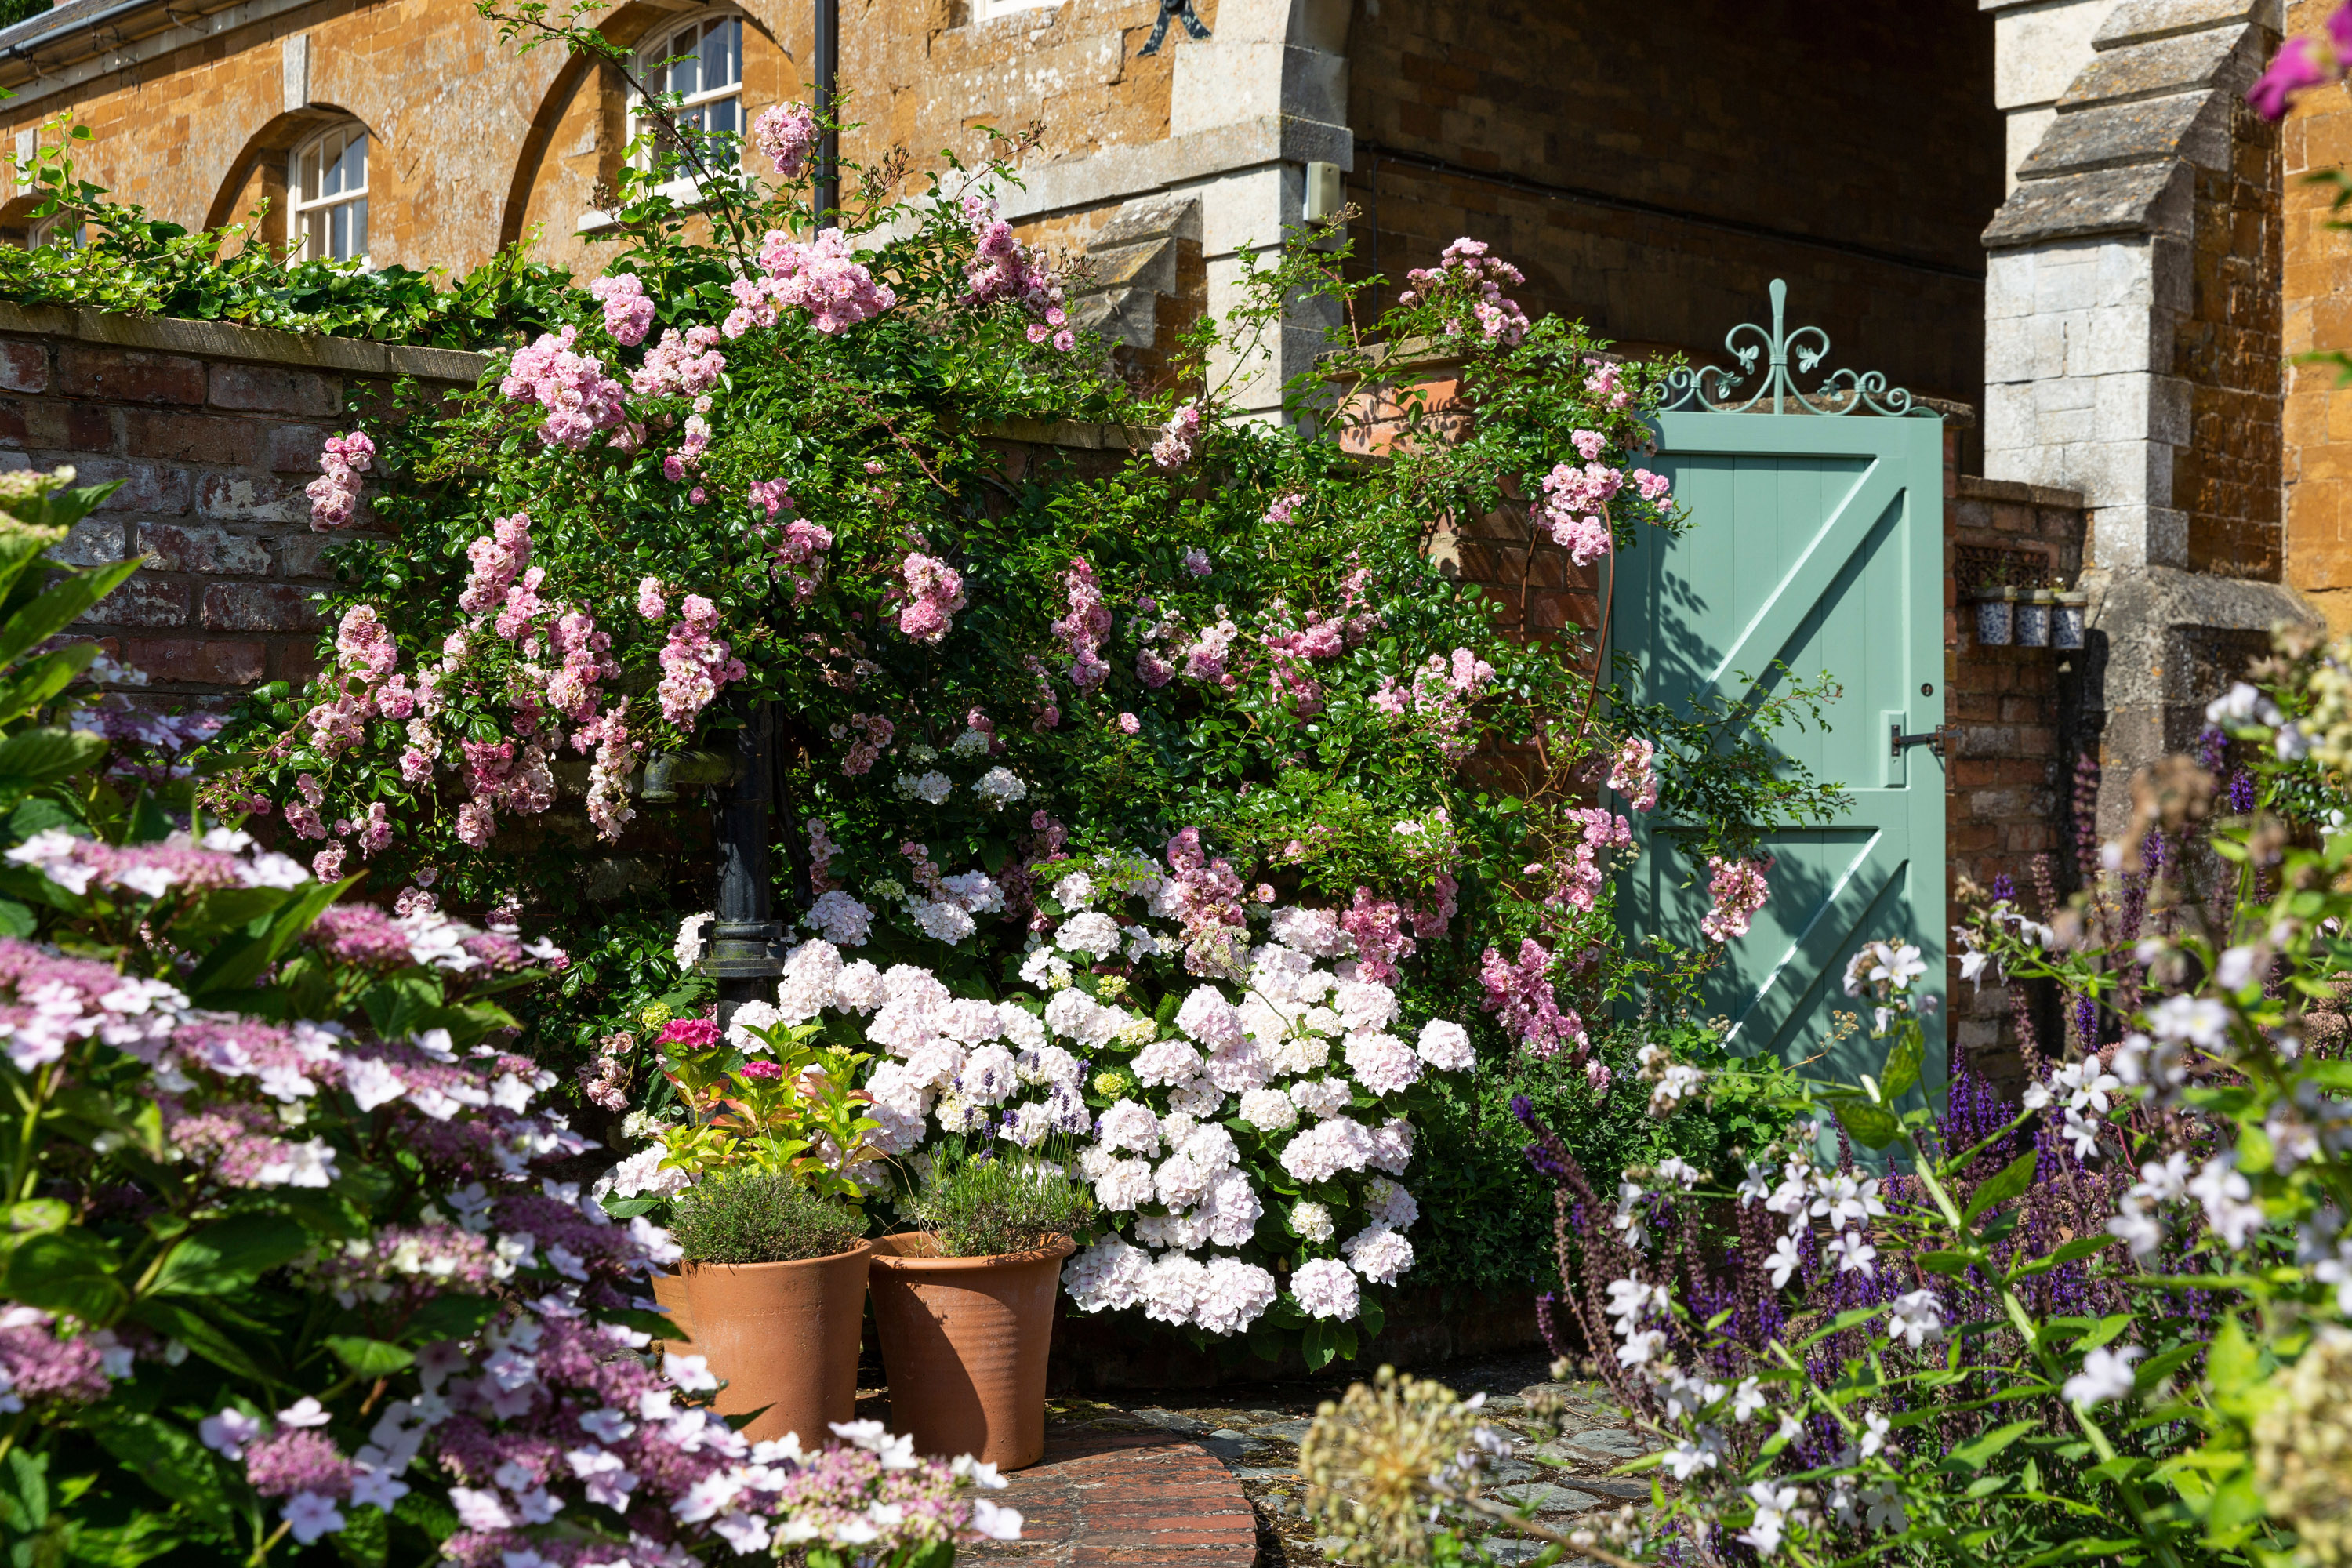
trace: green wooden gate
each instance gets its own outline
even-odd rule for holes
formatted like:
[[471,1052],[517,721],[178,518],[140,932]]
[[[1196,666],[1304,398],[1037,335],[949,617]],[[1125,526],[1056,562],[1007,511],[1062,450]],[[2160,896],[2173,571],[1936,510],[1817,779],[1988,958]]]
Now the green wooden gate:
[[[1850,953],[1874,936],[1905,937],[1927,959],[1924,987],[1940,994],[1945,968],[1945,771],[1938,747],[1892,744],[1889,732],[1917,734],[1943,726],[1942,420],[1874,374],[1829,374],[1817,393],[1799,393],[1792,373],[1811,373],[1827,359],[1828,337],[1817,328],[1783,331],[1784,283],[1773,281],[1771,330],[1744,324],[1726,339],[1741,369],[1681,374],[1671,407],[1658,416],[1659,468],[1693,519],[1679,539],[1647,536],[1618,560],[1613,646],[1637,656],[1643,698],[1679,704],[1702,692],[1736,704],[1759,689],[1827,675],[1840,690],[1824,707],[1830,728],[1774,735],[1774,747],[1850,795],[1851,805],[1829,826],[1769,832],[1770,900],[1710,979],[1709,1013],[1732,1019],[1734,1048],[1801,1060],[1824,1049]],[[1679,851],[1672,821],[1639,821],[1641,851],[1620,890],[1629,929],[1698,945],[1697,920],[1708,906],[1704,870]],[[1874,1066],[1859,1037],[1820,1064],[1846,1079]],[[1943,1016],[1927,1019],[1930,1087],[1943,1083]],[[1762,385],[1742,400],[1727,395],[1756,379],[1762,358]]]

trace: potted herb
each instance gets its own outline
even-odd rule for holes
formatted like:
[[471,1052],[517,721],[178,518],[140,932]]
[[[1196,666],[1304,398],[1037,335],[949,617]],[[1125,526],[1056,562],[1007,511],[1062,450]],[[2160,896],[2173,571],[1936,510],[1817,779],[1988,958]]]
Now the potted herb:
[[[657,1296],[712,1374],[725,1382],[715,1406],[722,1415],[757,1415],[741,1430],[754,1441],[795,1434],[813,1447],[855,1415],[856,1375],[871,1248],[853,1166],[879,1157],[866,1138],[878,1124],[865,1113],[869,1097],[849,1087],[866,1056],[823,1045],[813,1026],[751,1027],[736,1031],[741,1048],[724,1040],[711,1019],[673,1021],[663,1032],[664,1070],[686,1118],[662,1132],[659,1170],[681,1173],[688,1184],[668,1200],[667,1222],[682,1255],[674,1284],[656,1280]],[[646,1212],[650,1204],[609,1205],[617,1215]]]
[[893,1429],[913,1435],[919,1451],[935,1456],[965,1454],[1008,1470],[1032,1465],[1043,1457],[1047,1359],[1061,1265],[1096,1218],[1092,1194],[1057,1163],[1024,1156],[964,1158],[942,1152],[908,1207],[919,1228],[877,1241],[871,1279],[875,1316],[891,1394]]

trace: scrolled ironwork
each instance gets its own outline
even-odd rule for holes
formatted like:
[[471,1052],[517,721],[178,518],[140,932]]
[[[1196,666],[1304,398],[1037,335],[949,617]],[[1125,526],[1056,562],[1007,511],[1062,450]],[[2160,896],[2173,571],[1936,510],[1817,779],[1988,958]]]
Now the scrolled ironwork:
[[[1904,388],[1890,386],[1883,372],[1843,369],[1827,372],[1811,394],[1801,389],[1797,377],[1809,376],[1830,358],[1831,340],[1823,329],[1809,324],[1789,331],[1785,322],[1786,282],[1777,279],[1769,284],[1770,327],[1743,321],[1726,334],[1725,345],[1739,367],[1735,371],[1724,366],[1678,367],[1665,376],[1666,399],[1661,409],[1738,413],[1798,414],[1835,416],[1864,411],[1888,416],[1934,414]],[[1741,396],[1736,391],[1759,374],[1759,360],[1763,365],[1761,384]]]

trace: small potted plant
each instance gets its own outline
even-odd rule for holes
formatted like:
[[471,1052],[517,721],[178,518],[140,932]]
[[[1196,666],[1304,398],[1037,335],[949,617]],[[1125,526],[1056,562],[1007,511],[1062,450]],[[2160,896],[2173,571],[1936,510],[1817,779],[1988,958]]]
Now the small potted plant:
[[[742,1430],[753,1441],[795,1434],[812,1446],[855,1415],[856,1367],[871,1246],[854,1166],[880,1157],[866,1137],[879,1124],[865,1112],[870,1098],[851,1087],[865,1055],[825,1045],[812,1026],[753,1027],[737,1031],[741,1048],[721,1038],[714,1020],[673,1021],[662,1035],[666,1073],[686,1118],[663,1132],[660,1169],[683,1173],[688,1184],[667,1201],[667,1219],[683,1256],[665,1305],[710,1373],[725,1382],[715,1406],[722,1415],[757,1415]],[[608,1205],[622,1216],[652,1205]]]
[[875,1317],[891,1394],[893,1428],[912,1435],[919,1451],[938,1457],[965,1454],[1008,1470],[1035,1464],[1043,1456],[1047,1360],[1061,1264],[1094,1223],[1092,1194],[1058,1163],[1025,1155],[962,1157],[942,1151],[908,1206],[919,1228],[878,1240],[871,1277]]

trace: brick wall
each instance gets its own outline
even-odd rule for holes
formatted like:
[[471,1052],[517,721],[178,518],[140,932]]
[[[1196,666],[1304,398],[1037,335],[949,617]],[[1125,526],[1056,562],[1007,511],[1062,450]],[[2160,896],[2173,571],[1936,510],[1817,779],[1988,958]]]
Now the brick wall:
[[[1521,303],[1581,317],[1634,353],[1678,350],[1717,362],[1724,331],[1759,314],[1769,279],[1789,278],[1796,319],[1823,324],[1836,343],[1836,363],[1878,368],[1916,392],[1975,402],[1981,388],[1983,258],[1977,234],[2002,196],[2001,124],[1990,110],[1992,27],[1971,0],[1887,6],[1863,0],[1706,0],[1676,8],[1671,26],[1640,6],[1591,0],[1436,5],[1364,4],[1351,33],[1349,120],[1359,143],[1348,196],[1364,211],[1354,236],[1359,259],[1394,280],[1462,234],[1488,240],[1529,275]],[[1415,165],[1415,157],[1460,166],[1454,174]]]
[[2231,102],[2230,166],[2195,169],[2191,308],[2174,331],[2172,373],[2189,384],[2189,440],[2174,458],[2172,503],[2187,514],[2189,568],[2224,575],[2279,580],[2283,556],[2281,468],[2282,203],[2279,132],[2236,97]]
[[428,382],[471,384],[481,363],[477,356],[173,321],[156,321],[0,305],[0,468],[75,466],[83,482],[128,481],[61,549],[66,558],[88,565],[144,553],[151,564],[95,608],[80,626],[153,678],[153,693],[206,700],[239,687],[310,673],[319,623],[310,601],[328,582],[302,488],[316,476],[322,437],[347,426],[346,399],[367,386],[404,374]]
[[[2311,173],[2352,165],[2352,94],[2333,90],[2307,94],[2282,125],[2283,204],[2281,277],[2285,352],[2283,458],[2285,576],[2339,632],[2352,628],[2352,389],[2338,389],[2333,366],[2294,364],[2295,354],[2352,346],[2352,235],[2331,227],[2333,187],[2309,183]],[[2288,12],[2289,33],[2312,34],[2332,5],[2296,0]]]
[[[2071,804],[2074,762],[2085,741],[2081,689],[2091,652],[1979,645],[1963,591],[1982,565],[2001,558],[2072,584],[2080,578],[2085,535],[2084,500],[2074,492],[1947,473],[1945,687],[1947,721],[1958,731],[1948,757],[1948,900],[1963,879],[1989,889],[2004,874],[2022,891],[2033,888],[2035,857],[2049,855],[2057,888],[2071,889]],[[1978,1069],[2007,1082],[2022,1077],[2010,991],[1989,977],[1980,987],[1961,983],[1955,958],[1947,986],[1953,1041]]]

